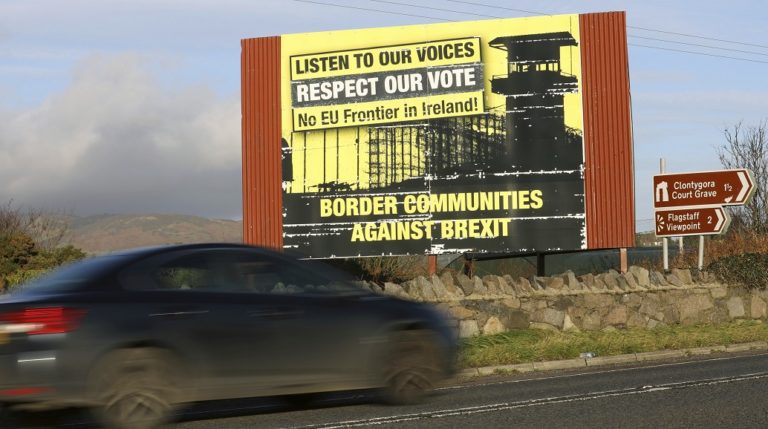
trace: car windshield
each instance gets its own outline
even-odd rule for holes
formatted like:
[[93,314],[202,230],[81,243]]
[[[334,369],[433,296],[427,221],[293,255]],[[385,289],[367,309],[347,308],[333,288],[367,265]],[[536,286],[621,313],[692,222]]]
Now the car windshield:
[[44,293],[72,291],[89,282],[105,274],[124,261],[126,257],[123,255],[108,255],[90,258],[62,266],[48,273],[29,282],[23,284],[18,287],[15,292],[20,293]]

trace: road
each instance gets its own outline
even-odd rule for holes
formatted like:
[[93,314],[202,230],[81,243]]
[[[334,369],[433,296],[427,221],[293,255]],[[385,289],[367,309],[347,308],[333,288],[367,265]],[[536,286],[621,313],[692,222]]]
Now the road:
[[[417,406],[391,407],[370,403],[371,397],[364,394],[346,394],[325,396],[308,408],[291,408],[278,400],[253,400],[231,401],[200,405],[186,411],[174,426],[178,429],[209,429],[268,428],[321,429],[363,427],[396,428],[576,428],[768,428],[768,353],[740,355],[723,355],[702,359],[626,367],[600,368],[593,370],[479,378],[449,385],[439,390],[427,404]],[[73,422],[66,427],[88,427],[88,424]]]

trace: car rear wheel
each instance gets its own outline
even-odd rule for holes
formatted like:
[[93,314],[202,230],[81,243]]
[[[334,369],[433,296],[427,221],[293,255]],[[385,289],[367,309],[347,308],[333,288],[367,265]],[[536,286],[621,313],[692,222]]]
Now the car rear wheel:
[[439,379],[440,374],[438,362],[437,349],[433,335],[429,331],[415,330],[395,333],[390,340],[390,349],[384,364],[384,387],[381,393],[385,403],[400,405],[420,403],[433,389],[435,384]]
[[91,386],[97,406],[94,411],[100,422],[110,429],[149,429],[158,427],[167,422],[173,411],[173,407],[178,397],[178,367],[169,353],[158,349],[141,349],[117,350],[105,357],[93,372]]

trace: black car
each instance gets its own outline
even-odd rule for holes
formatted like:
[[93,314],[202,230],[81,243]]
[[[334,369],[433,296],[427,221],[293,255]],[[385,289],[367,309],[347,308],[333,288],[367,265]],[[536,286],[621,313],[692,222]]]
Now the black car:
[[390,403],[417,403],[433,385],[452,372],[456,349],[456,334],[444,316],[429,306],[376,294],[351,283],[344,275],[329,266],[254,247],[234,244],[194,244],[130,251],[87,259],[60,269],[0,300],[0,404],[6,410],[44,406],[89,406],[108,427],[145,428],[162,424],[180,404],[196,401],[279,395],[302,397],[315,392],[376,388]]

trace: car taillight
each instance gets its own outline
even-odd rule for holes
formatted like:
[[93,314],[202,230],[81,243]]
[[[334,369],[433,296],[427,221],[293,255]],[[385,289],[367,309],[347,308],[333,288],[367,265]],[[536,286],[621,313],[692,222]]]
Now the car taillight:
[[76,309],[65,307],[41,307],[39,308],[28,308],[7,313],[0,314],[0,332],[11,333],[26,333],[30,335],[47,334],[56,334],[69,332],[75,329],[81,319],[86,314],[84,310]]

